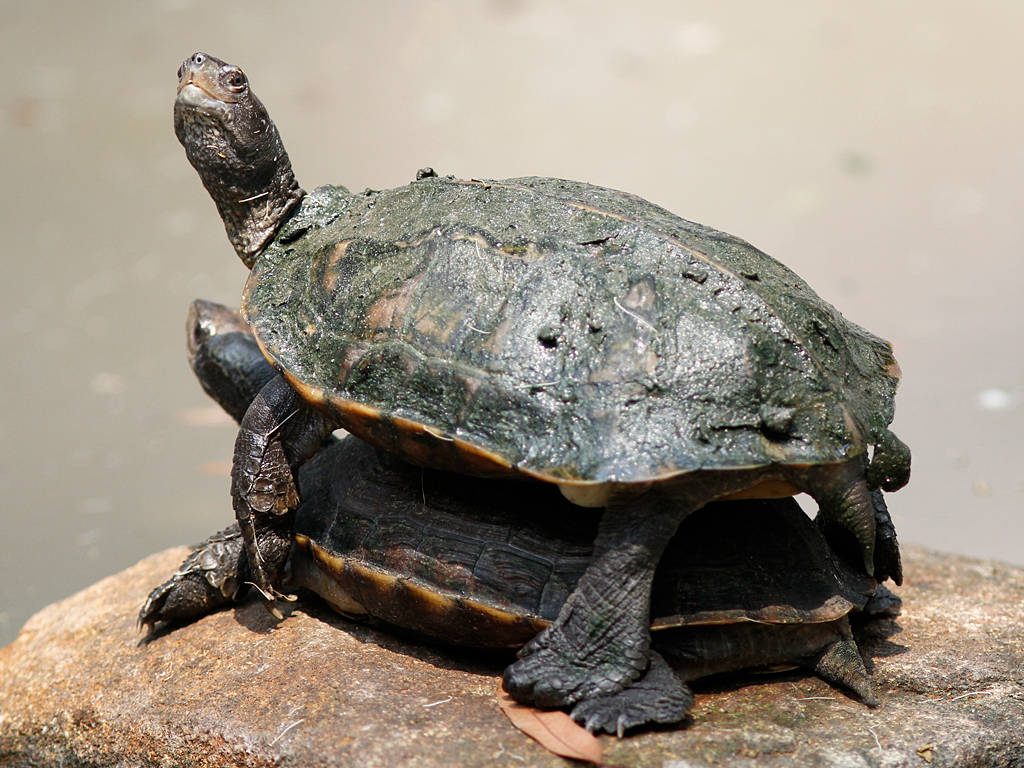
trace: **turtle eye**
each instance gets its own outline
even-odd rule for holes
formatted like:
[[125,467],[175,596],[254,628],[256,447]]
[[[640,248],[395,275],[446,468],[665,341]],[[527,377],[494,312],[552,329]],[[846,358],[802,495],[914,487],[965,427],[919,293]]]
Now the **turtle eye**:
[[242,91],[245,87],[247,82],[246,77],[242,71],[237,69],[234,69],[227,73],[225,77],[225,81],[228,88],[235,93]]
[[177,77],[180,79],[182,78],[185,72],[185,63],[183,63],[179,68],[177,73]]

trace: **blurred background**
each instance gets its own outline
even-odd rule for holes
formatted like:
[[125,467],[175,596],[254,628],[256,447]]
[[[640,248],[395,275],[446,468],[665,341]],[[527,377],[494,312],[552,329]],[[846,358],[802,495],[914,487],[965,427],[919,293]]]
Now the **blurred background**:
[[235,428],[204,396],[187,367],[183,326],[188,303],[197,296],[236,305],[246,273],[171,129],[177,67],[198,49],[243,66],[281,131],[304,188],[331,182],[358,190],[407,184],[422,166],[462,177],[559,176],[631,191],[688,218],[739,235],[789,265],[850,319],[892,341],[904,372],[893,430],[914,449],[913,482],[889,501],[902,541],[1024,564],[1024,311],[1021,284],[1024,273],[1024,5],[1013,0],[799,1],[763,3],[728,0],[436,0],[420,2],[79,2],[0,2],[0,586],[0,645],[9,641],[32,612],[167,546],[199,541],[232,519],[228,473]]

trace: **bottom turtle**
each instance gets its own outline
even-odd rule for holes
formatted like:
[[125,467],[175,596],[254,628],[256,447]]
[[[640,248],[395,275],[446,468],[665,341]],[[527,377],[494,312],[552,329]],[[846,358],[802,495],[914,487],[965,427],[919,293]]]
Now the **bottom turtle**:
[[[291,585],[311,588],[342,614],[383,623],[448,643],[480,647],[521,647],[557,616],[591,560],[600,516],[571,504],[549,485],[471,477],[409,465],[351,437],[326,444],[299,472],[300,497],[290,561]],[[570,714],[590,730],[618,733],[642,724],[679,722],[693,701],[685,681],[716,673],[763,665],[799,664],[857,693],[866,704],[875,705],[871,682],[849,628],[848,613],[862,610],[870,599],[892,612],[896,604],[875,598],[877,583],[842,560],[792,498],[711,503],[684,521],[657,569],[651,597],[652,656],[644,676],[627,689],[578,701]],[[190,361],[206,390],[237,420],[273,373],[238,315],[220,306],[196,301],[189,318]],[[201,544],[165,584],[153,591],[140,613],[140,623],[153,627],[159,621],[192,618],[241,598],[249,578],[244,543],[235,525]]]

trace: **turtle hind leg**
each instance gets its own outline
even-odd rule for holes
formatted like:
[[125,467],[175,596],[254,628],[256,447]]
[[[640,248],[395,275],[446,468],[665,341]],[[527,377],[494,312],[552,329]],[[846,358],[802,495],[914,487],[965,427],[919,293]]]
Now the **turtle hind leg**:
[[798,665],[815,673],[827,682],[852,690],[869,706],[876,706],[872,683],[852,635],[847,617],[835,621],[819,623],[773,624],[739,623],[735,624],[686,626],[659,631],[656,635],[658,649],[670,659],[675,670],[683,680],[690,681],[703,677],[758,667],[781,665]]
[[673,724],[682,720],[693,704],[693,696],[691,691],[674,672],[660,654],[652,651],[646,672],[629,687],[615,694],[585,699],[576,704],[570,714],[579,723],[592,733],[604,732],[613,733],[622,738],[626,730],[642,725],[657,724]]
[[244,545],[237,525],[233,525],[209,538],[193,551],[169,579],[151,592],[140,612],[138,622],[140,628],[147,627],[152,631],[158,622],[197,618],[237,600],[244,590],[244,583],[247,579],[247,561],[244,555]]
[[819,510],[816,520],[829,545],[852,565],[869,575],[875,573],[876,523],[876,507],[864,476],[865,466],[864,458],[860,456],[844,462],[809,468],[793,473],[791,480],[798,488],[812,496],[818,504]]
[[517,702],[544,707],[568,707],[587,699],[616,694],[633,684],[646,670],[651,649],[650,618],[651,589],[655,570],[665,548],[682,519],[711,499],[749,487],[757,478],[756,472],[696,473],[673,482],[660,482],[649,486],[624,488],[610,501],[602,517],[591,561],[572,594],[568,598],[555,621],[520,650],[520,659],[504,671],[503,687]]
[[866,705],[873,708],[879,706],[871,679],[849,627],[849,622],[844,619],[837,626],[839,636],[816,654],[804,660],[801,665],[814,671],[819,677],[832,684],[844,687],[856,693]]
[[592,560],[554,622],[519,651],[520,659],[504,671],[503,688],[518,702],[543,707],[566,707],[587,699],[616,694],[631,685],[647,668],[650,651],[649,611],[652,579],[663,549],[686,514],[702,505],[694,501],[673,502],[657,487],[613,501],[603,514]]
[[903,579],[901,556],[897,539],[896,531],[883,496],[881,490],[873,490],[870,494],[875,511],[876,531],[874,558],[874,577],[879,583],[890,577],[896,585],[902,585]]

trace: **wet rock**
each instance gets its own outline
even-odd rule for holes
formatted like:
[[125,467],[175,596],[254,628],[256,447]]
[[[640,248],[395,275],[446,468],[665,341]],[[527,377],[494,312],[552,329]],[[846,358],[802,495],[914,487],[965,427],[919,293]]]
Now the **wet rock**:
[[[0,765],[5,766],[490,766],[567,766],[514,729],[496,708],[494,692],[504,659],[419,645],[340,619],[314,599],[301,601],[277,624],[253,601],[147,640],[134,629],[137,611],[149,590],[173,571],[186,552],[178,548],[154,556],[34,616],[14,643],[0,651]],[[643,733],[621,741],[602,736],[609,764],[679,768],[715,766],[1024,766],[1024,570],[999,563],[938,554],[907,546],[903,616],[863,628],[859,637],[878,686],[881,706],[872,711],[817,679],[798,672],[723,677],[699,685],[692,717],[683,728]]]

